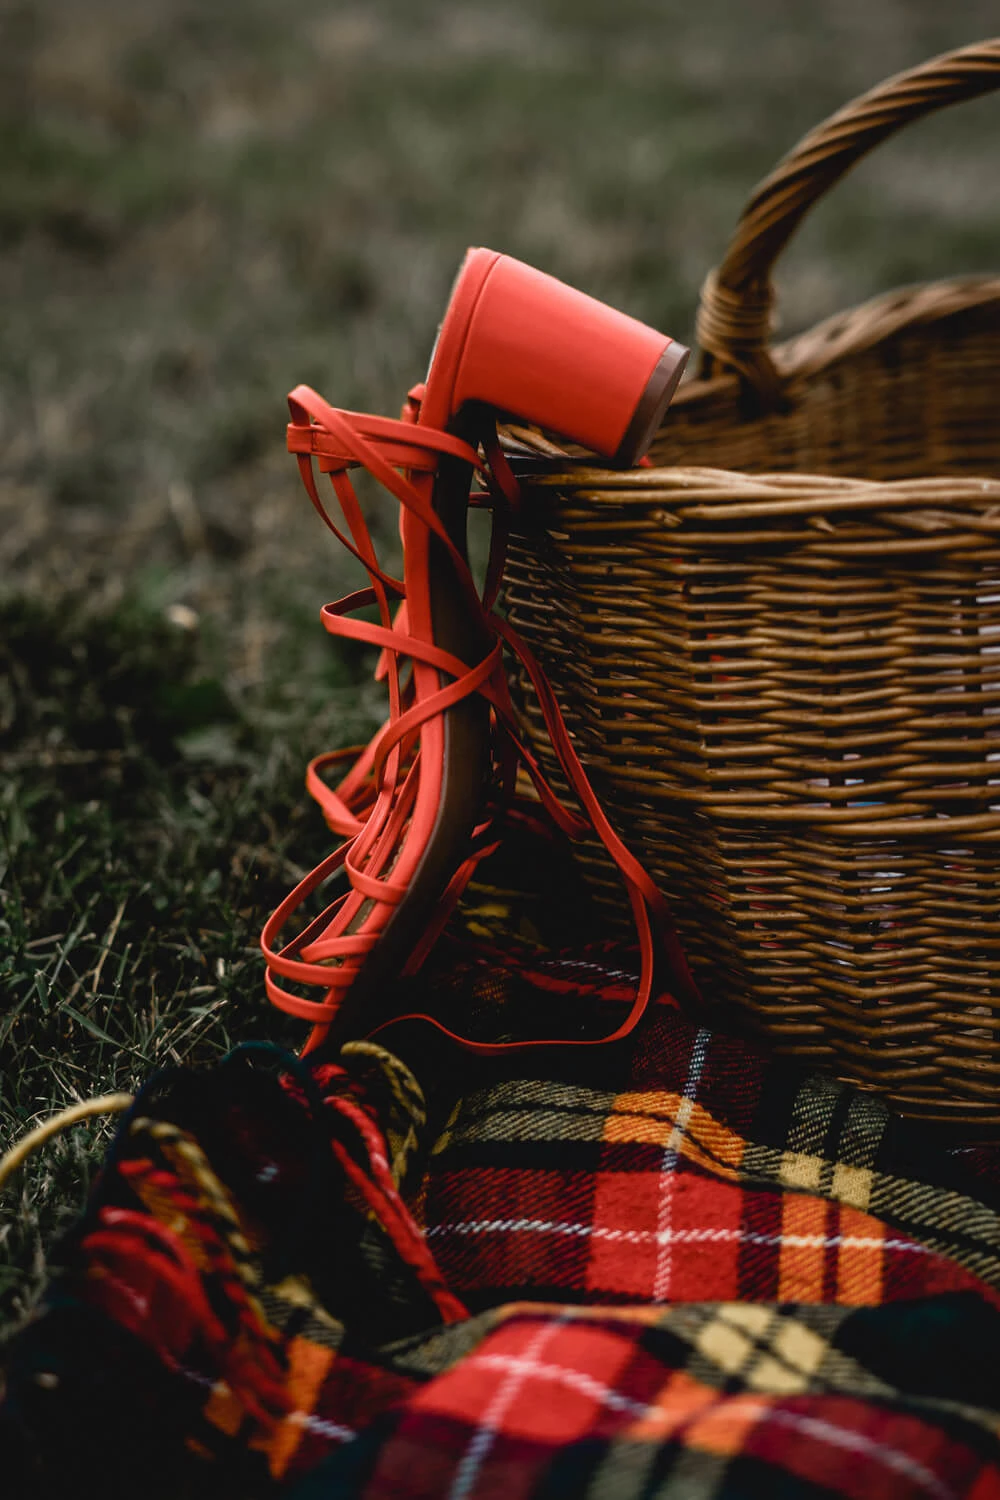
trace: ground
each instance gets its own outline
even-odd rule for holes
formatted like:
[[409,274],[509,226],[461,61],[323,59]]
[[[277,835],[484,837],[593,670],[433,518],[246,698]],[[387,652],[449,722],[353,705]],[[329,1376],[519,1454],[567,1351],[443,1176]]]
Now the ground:
[[[328,844],[300,785],[307,755],[363,737],[381,711],[366,655],[334,647],[315,623],[318,607],[357,579],[313,515],[283,448],[283,394],[299,380],[315,384],[336,404],[392,413],[423,368],[453,272],[466,245],[482,243],[514,253],[679,336],[691,336],[699,282],[718,259],[750,188],[807,127],[883,76],[994,29],[995,5],[979,0],[946,7],[933,0],[700,0],[515,0],[511,3],[300,0],[2,0],[0,23],[0,1143],[63,1103],[114,1087],[131,1087],[162,1061],[213,1056],[238,1036],[292,1036],[264,1006],[256,938],[264,914]],[[779,269],[782,327],[788,333],[893,284],[997,266],[996,101],[988,99],[915,127],[862,166],[810,220]],[[103,1132],[80,1126],[28,1168],[0,1208],[0,1319],[18,1319],[44,1277],[47,1249],[79,1205]],[[378,533],[390,555],[395,517],[384,507]]]

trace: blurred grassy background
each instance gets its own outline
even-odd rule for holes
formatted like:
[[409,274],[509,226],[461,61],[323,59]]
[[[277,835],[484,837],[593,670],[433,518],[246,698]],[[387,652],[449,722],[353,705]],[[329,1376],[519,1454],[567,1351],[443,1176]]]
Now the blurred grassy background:
[[[211,0],[0,0],[0,1142],[57,1104],[142,1078],[158,1061],[211,1055],[237,1036],[282,1031],[264,1007],[255,944],[262,916],[326,845],[299,788],[307,755],[364,736],[380,709],[364,655],[336,650],[314,623],[318,606],[355,578],[315,520],[283,448],[284,392],[304,379],[341,405],[391,412],[423,369],[456,264],[469,243],[507,250],[679,336],[691,335],[698,285],[720,254],[751,186],[808,126],[886,74],[996,30],[996,5],[975,0],[946,7],[933,0],[702,0],[696,7],[676,0],[409,0]],[[996,101],[986,100],[917,127],[866,162],[806,226],[779,273],[784,333],[897,283],[997,265]],[[44,1247],[79,1203],[101,1133],[83,1126],[35,1163],[0,1207],[0,1315],[17,1318],[44,1274]]]

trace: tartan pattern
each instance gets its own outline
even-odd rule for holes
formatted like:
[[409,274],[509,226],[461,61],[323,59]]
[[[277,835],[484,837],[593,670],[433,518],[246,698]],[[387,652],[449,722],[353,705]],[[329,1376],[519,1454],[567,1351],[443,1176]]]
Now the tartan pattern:
[[569,1301],[771,1300],[859,1305],[971,1289],[995,1300],[1000,1289],[1000,1223],[996,1192],[933,1143],[933,1131],[897,1119],[876,1099],[821,1076],[807,1077],[755,1055],[737,1039],[698,1029],[670,1004],[662,1004],[621,1064],[617,1089],[599,1089],[543,1073],[486,1086],[463,1098],[432,1154],[418,1211],[445,1276],[473,1308],[507,1297],[535,1295]]
[[[927,1127],[898,1120],[873,1097],[755,1056],[742,1042],[698,1028],[665,998],[628,1042],[593,1052],[530,1053],[468,1064],[411,1026],[346,1048],[337,1063],[247,1050],[205,1074],[178,1070],[150,1083],[122,1128],[42,1314],[10,1346],[6,1422],[27,1451],[24,1494],[66,1493],[66,1475],[47,1492],[38,1475],[67,1455],[69,1477],[113,1408],[122,1463],[106,1494],[133,1493],[135,1467],[163,1448],[164,1495],[436,1497],[460,1500],[677,1496],[721,1500],[907,1496],[983,1500],[1000,1494],[1000,1196],[996,1149],[944,1151]],[[597,1026],[632,993],[628,955],[600,948],[571,959],[511,960],[483,947],[443,962],[423,980],[443,1015],[466,1004],[483,1028],[560,1007]],[[68,1396],[42,1399],[37,1373],[58,1368]]]
[[[620,1310],[520,1305],[482,1316],[481,1339],[400,1409],[374,1452],[360,1492],[372,1497],[503,1495],[515,1500],[538,1495],[638,1496],[651,1494],[708,1495],[983,1496],[996,1493],[995,1412],[945,1398],[945,1419],[929,1394],[902,1393],[850,1354],[852,1320],[882,1318],[886,1326],[868,1329],[868,1341],[889,1344],[901,1358],[907,1345],[925,1361],[933,1317],[909,1310],[893,1324],[885,1309],[861,1313],[828,1307],[804,1310],[740,1303]],[[334,1493],[333,1477],[345,1467],[342,1454],[319,1481],[302,1485],[300,1497]],[[951,1353],[962,1358],[962,1310],[954,1308]],[[941,1365],[938,1385],[946,1390],[958,1371]]]

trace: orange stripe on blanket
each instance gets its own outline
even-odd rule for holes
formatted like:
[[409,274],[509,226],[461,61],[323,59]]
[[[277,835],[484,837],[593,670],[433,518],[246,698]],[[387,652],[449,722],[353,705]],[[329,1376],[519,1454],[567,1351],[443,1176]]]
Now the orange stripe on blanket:
[[[678,1137],[677,1145],[680,1153],[722,1175],[728,1175],[726,1167],[735,1173],[741,1165],[746,1147],[746,1139],[724,1125],[699,1104],[683,1099],[678,1092],[644,1091],[618,1095],[604,1125],[603,1140],[613,1143],[639,1142],[665,1146],[676,1129]],[[678,1129],[678,1118],[683,1102],[685,1122],[683,1130]]]
[[705,1412],[719,1401],[718,1389],[705,1385],[682,1369],[672,1373],[649,1404],[647,1413],[628,1423],[622,1436],[632,1442],[664,1442],[692,1421],[697,1421]]
[[291,1341],[288,1352],[289,1362],[286,1386],[290,1410],[277,1427],[273,1438],[267,1446],[269,1467],[272,1477],[277,1480],[283,1477],[302,1439],[305,1429],[303,1416],[313,1413],[319,1393],[336,1356],[334,1351],[315,1344],[305,1338],[297,1337]]
[[820,1198],[792,1193],[785,1197],[782,1212],[778,1299],[784,1302],[818,1303],[824,1301],[824,1269],[827,1252],[827,1202]]

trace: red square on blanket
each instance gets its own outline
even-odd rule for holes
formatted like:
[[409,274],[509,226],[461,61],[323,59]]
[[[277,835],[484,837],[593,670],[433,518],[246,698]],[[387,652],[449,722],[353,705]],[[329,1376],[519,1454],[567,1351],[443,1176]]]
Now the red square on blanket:
[[411,1401],[411,1411],[433,1412],[435,1418],[459,1419],[485,1434],[553,1446],[574,1442],[585,1434],[614,1431],[645,1408],[645,1402],[619,1389],[636,1354],[632,1338],[584,1324],[567,1324],[548,1313],[543,1319],[519,1320],[494,1332],[453,1371],[436,1380]]
[[726,1300],[736,1295],[742,1197],[738,1187],[677,1168],[655,1174],[601,1173],[597,1180],[587,1288],[588,1292],[657,1301]]

